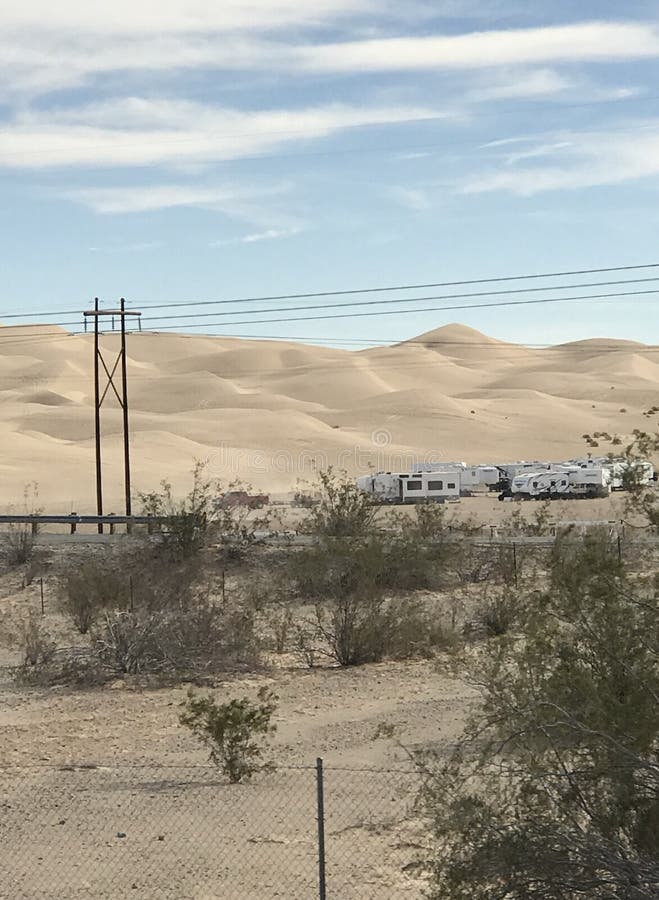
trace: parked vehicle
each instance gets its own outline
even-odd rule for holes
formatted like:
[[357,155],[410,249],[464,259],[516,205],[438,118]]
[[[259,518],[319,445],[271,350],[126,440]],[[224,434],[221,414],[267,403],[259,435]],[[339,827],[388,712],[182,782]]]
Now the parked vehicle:
[[482,465],[470,466],[464,462],[451,462],[447,463],[420,463],[411,468],[411,473],[421,473],[453,472],[459,474],[460,480],[460,493],[464,496],[469,496],[474,493],[483,493],[496,489],[501,477],[499,469],[492,465]]
[[460,498],[460,472],[445,470],[439,470],[431,472],[398,473],[382,472],[357,479],[357,487],[375,497],[378,502],[393,504],[407,504],[425,502],[443,502],[447,500]]
[[608,470],[602,467],[593,467],[583,468],[576,466],[557,466],[551,469],[517,475],[513,477],[508,495],[516,499],[567,499],[607,497],[611,489],[611,476]]
[[658,479],[652,463],[646,460],[629,460],[622,457],[587,457],[569,461],[582,468],[594,468],[603,467],[611,473],[611,490],[625,490],[632,486],[648,486]]
[[222,508],[230,508],[244,506],[250,509],[260,509],[269,504],[270,500],[269,495],[261,494],[250,495],[244,490],[239,491],[230,491],[225,493],[219,500],[219,506]]

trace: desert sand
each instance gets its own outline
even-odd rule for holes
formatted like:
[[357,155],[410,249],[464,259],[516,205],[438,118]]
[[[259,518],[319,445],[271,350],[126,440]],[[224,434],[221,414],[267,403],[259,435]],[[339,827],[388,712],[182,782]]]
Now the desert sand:
[[[239,478],[271,493],[287,492],[331,463],[356,475],[375,468],[399,468],[421,458],[495,463],[520,458],[561,459],[585,452],[582,434],[602,431],[625,436],[648,423],[641,413],[655,403],[659,372],[659,348],[628,341],[598,338],[539,350],[499,341],[454,323],[400,344],[353,351],[281,341],[252,340],[185,334],[131,333],[128,338],[131,435],[134,490],[152,490],[164,477],[184,492],[194,459],[208,460],[210,473],[226,482]],[[50,512],[94,512],[92,337],[41,325],[0,329],[0,430],[3,452],[0,481],[3,506],[20,505],[25,483],[37,481],[42,505]],[[123,510],[121,413],[111,392],[103,411],[106,511]],[[104,335],[101,344],[111,365],[118,346],[118,335]]]

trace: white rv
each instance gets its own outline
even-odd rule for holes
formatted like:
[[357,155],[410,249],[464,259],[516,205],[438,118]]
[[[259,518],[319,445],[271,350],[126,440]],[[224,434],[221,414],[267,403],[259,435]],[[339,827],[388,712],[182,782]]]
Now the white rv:
[[373,495],[380,503],[405,504],[425,502],[443,502],[447,500],[460,498],[460,477],[458,471],[443,471],[404,473],[390,473],[382,472],[358,478],[356,484],[359,489]]
[[447,463],[418,463],[411,469],[411,473],[422,473],[453,472],[458,474],[460,478],[460,494],[467,496],[473,493],[481,493],[489,491],[499,485],[501,478],[501,473],[496,466],[481,465],[471,466],[464,462],[451,462]]
[[516,475],[512,480],[510,492],[515,499],[592,498],[609,496],[611,488],[611,476],[607,469],[600,467],[556,466],[550,469]]
[[572,460],[569,463],[585,469],[602,467],[611,473],[611,490],[626,490],[630,485],[641,486],[649,486],[655,478],[655,472],[652,463],[646,460],[631,461],[621,457],[616,458],[604,457],[589,457]]

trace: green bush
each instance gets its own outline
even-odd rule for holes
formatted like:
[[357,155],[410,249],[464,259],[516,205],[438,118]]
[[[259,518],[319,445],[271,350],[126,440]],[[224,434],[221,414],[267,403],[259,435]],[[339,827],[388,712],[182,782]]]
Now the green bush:
[[558,538],[553,552],[547,589],[518,596],[515,623],[497,639],[468,650],[462,660],[461,675],[480,692],[480,699],[464,733],[451,753],[429,749],[417,757],[425,778],[423,796],[433,846],[428,867],[430,900],[489,900],[493,897],[530,900],[637,900],[659,896],[659,780],[656,773],[659,748],[659,597],[651,584],[635,582],[626,574],[606,534],[593,534],[582,540],[568,533]]
[[263,686],[258,693],[258,702],[254,703],[247,698],[235,699],[221,705],[211,696],[200,697],[190,690],[179,720],[182,725],[190,729],[194,735],[210,748],[210,760],[228,776],[230,783],[239,783],[249,779],[257,772],[270,769],[270,765],[262,763],[263,743],[277,728],[270,723],[279,698]]

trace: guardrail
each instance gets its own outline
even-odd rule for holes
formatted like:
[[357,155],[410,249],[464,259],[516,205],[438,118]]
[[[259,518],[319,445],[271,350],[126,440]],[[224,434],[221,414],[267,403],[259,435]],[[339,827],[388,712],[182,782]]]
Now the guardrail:
[[42,525],[55,524],[69,525],[71,534],[75,534],[79,525],[109,525],[109,534],[114,534],[117,525],[125,525],[129,534],[133,525],[146,525],[149,533],[153,533],[167,518],[142,515],[127,516],[123,515],[80,515],[76,513],[66,515],[31,514],[15,515],[0,515],[0,524],[26,524],[31,526],[32,533],[36,535]]

